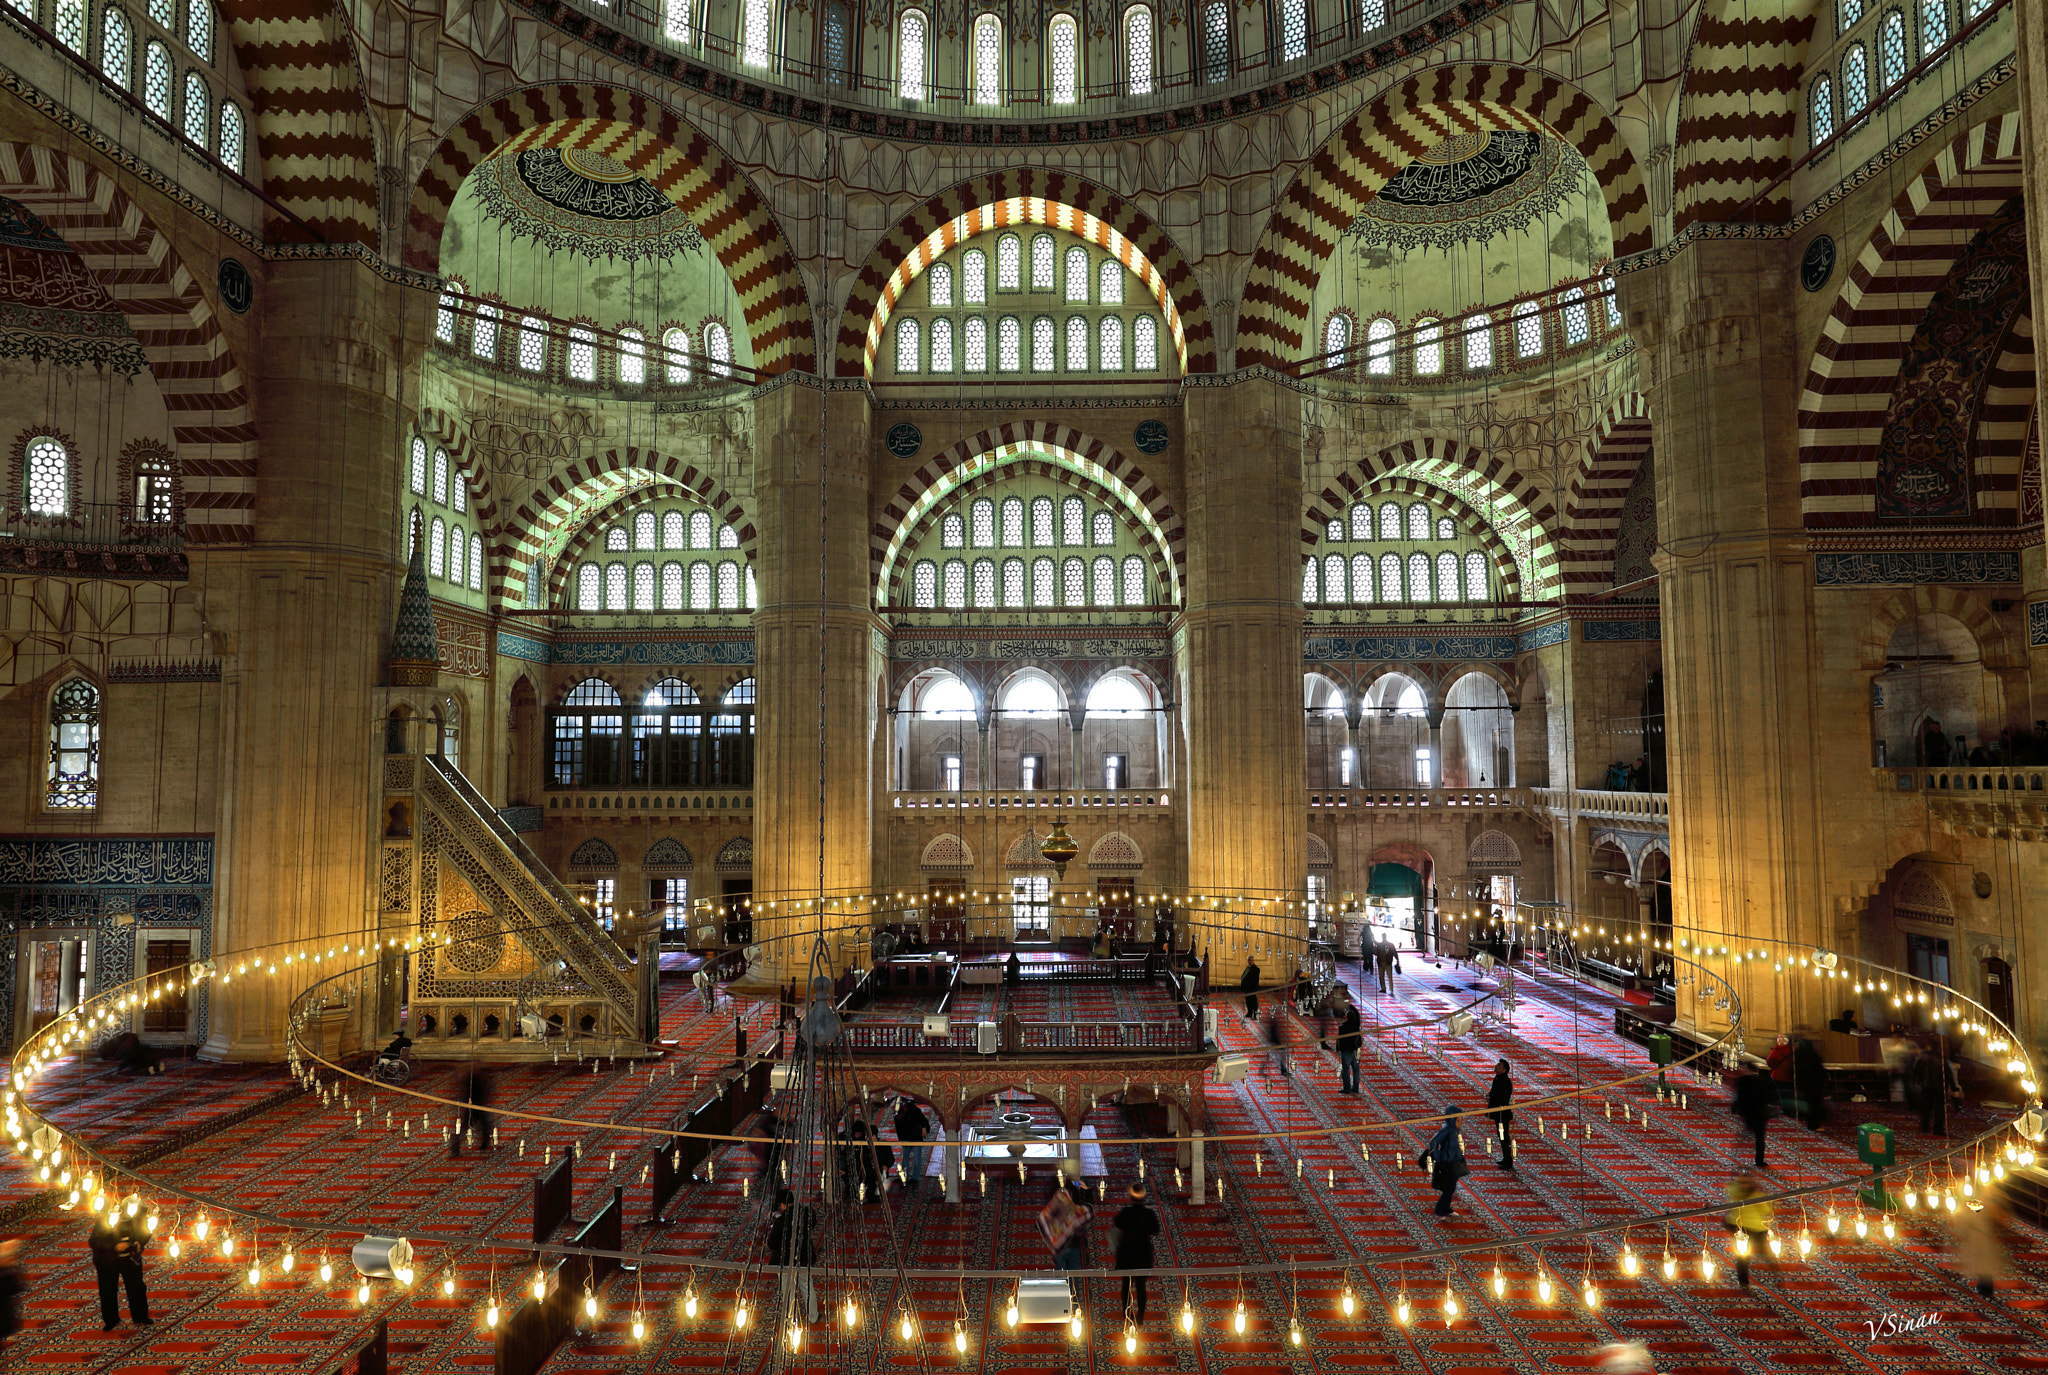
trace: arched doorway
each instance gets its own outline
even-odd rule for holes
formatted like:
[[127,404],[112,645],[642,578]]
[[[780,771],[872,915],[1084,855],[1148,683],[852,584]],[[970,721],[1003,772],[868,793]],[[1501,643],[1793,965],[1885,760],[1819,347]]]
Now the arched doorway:
[[1379,847],[1369,859],[1365,903],[1366,939],[1388,939],[1401,949],[1434,949],[1434,859],[1417,845],[1404,843]]

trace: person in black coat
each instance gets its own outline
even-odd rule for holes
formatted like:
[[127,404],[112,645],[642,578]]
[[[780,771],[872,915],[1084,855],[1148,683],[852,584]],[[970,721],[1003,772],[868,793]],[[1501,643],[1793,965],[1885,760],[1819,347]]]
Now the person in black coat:
[[[815,1264],[819,1231],[818,1212],[812,1205],[796,1206],[794,1192],[785,1188],[777,1191],[775,1207],[767,1239],[768,1254],[774,1265],[786,1267],[808,1267]],[[788,1306],[794,1309],[796,1299],[802,1301],[806,1322],[816,1322],[820,1314],[814,1284],[808,1268],[800,1268],[790,1272],[795,1281],[792,1301]]]
[[153,1325],[149,1314],[145,1279],[141,1262],[145,1236],[136,1219],[121,1213],[117,1221],[109,1222],[105,1216],[98,1217],[90,1234],[89,1242],[97,1275],[101,1311],[106,1331],[113,1331],[120,1323],[119,1291],[125,1286],[130,1316],[137,1325]]
[[1340,1062],[1340,1093],[1355,1096],[1360,1094],[1359,1057],[1362,1046],[1362,1018],[1358,1006],[1347,999],[1344,1003],[1342,1015],[1335,1041],[1335,1046]]
[[26,1289],[19,1261],[21,1243],[19,1239],[11,1238],[0,1242],[0,1343],[20,1331],[19,1300]]
[[1513,1096],[1513,1087],[1509,1062],[1502,1058],[1497,1065],[1488,1093],[1487,1104],[1490,1120],[1496,1125],[1501,1152],[1497,1168],[1515,1170],[1513,1142],[1508,1130],[1514,1115],[1510,1106]]
[[1731,1110],[1753,1136],[1755,1147],[1755,1166],[1766,1169],[1765,1151],[1767,1123],[1778,1107],[1776,1091],[1769,1077],[1756,1067],[1750,1065],[1735,1079]]
[[1011,950],[1005,963],[1004,982],[1012,987],[1021,986],[1021,958],[1017,951]]
[[1437,1216],[1452,1216],[1458,1181],[1470,1172],[1462,1145],[1460,1109],[1454,1105],[1447,1107],[1444,1123],[1425,1146],[1417,1165],[1431,1170],[1430,1187],[1439,1193],[1439,1200],[1432,1212]]
[[[1115,1268],[1123,1271],[1150,1269],[1154,1263],[1153,1239],[1160,1234],[1161,1229],[1157,1214],[1148,1206],[1146,1185],[1139,1181],[1131,1185],[1129,1191],[1130,1203],[1118,1212],[1113,1222]],[[1125,1275],[1122,1286],[1122,1300],[1127,1317],[1136,1324],[1143,1325],[1147,1300],[1146,1275]]]
[[909,1096],[903,1096],[893,1119],[897,1137],[901,1144],[906,1194],[916,1194],[921,1190],[925,1180],[930,1148],[926,1143],[929,1138],[931,1123],[920,1107]]
[[1946,1135],[1946,1109],[1950,1085],[1950,1071],[1945,1054],[1924,1049],[1912,1063],[1908,1075],[1908,1099],[1919,1113],[1922,1133]]
[[492,1097],[488,1081],[479,1069],[472,1067],[467,1074],[460,1096],[464,1104],[450,1138],[450,1157],[458,1157],[466,1140],[480,1149],[492,1149],[493,1118],[487,1109]]
[[1799,1102],[1800,1119],[1809,1130],[1818,1130],[1827,1117],[1824,1099],[1828,1078],[1825,1065],[1818,1050],[1810,1039],[1801,1038],[1794,1051],[1792,1070],[1794,1092]]
[[1244,1015],[1247,1020],[1256,1020],[1259,1012],[1259,1003],[1258,990],[1260,985],[1261,971],[1253,958],[1248,956],[1244,971],[1240,980],[1240,989],[1244,997]]

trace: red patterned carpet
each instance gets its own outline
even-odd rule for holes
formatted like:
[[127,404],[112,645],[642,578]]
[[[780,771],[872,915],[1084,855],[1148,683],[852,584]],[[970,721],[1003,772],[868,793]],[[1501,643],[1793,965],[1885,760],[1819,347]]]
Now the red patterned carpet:
[[[1089,1282],[1087,1336],[1001,1325],[1008,1287],[925,1279],[911,1285],[918,1335],[906,1344],[896,1326],[905,1295],[863,1293],[863,1324],[851,1338],[820,1322],[795,1360],[773,1353],[773,1285],[748,1285],[757,1320],[743,1339],[731,1336],[732,1279],[698,1271],[699,1318],[680,1315],[687,1268],[650,1264],[637,1290],[648,1337],[634,1342],[635,1275],[614,1276],[593,1331],[565,1344],[549,1371],[953,1369],[1028,1373],[1139,1368],[1238,1375],[1385,1370],[1470,1374],[1588,1367],[1600,1342],[1643,1341],[1672,1375],[1795,1369],[1964,1373],[2040,1368],[2041,1235],[2013,1227],[2013,1274],[1987,1303],[1953,1272],[1945,1227],[1915,1215],[1895,1242],[1823,1239],[1811,1262],[1761,1270],[1753,1291],[1737,1288],[1718,1227],[1705,1233],[1722,1267],[1711,1284],[1698,1278],[1699,1227],[1674,1233],[1680,1280],[1655,1277],[1665,1238],[1640,1230],[1629,1239],[1646,1264],[1642,1279],[1620,1277],[1615,1237],[1595,1243],[1602,1307],[1590,1313],[1577,1297],[1584,1245],[1556,1246],[1543,1257],[1560,1291],[1548,1306],[1536,1301],[1529,1254],[1501,1251],[1509,1294],[1493,1297],[1491,1252],[1453,1267],[1461,1317],[1448,1329],[1440,1316],[1446,1269],[1436,1262],[1356,1272],[1359,1316],[1338,1315],[1338,1280],[1325,1268],[1291,1285],[1285,1272],[1193,1286],[1197,1340],[1179,1335],[1180,1284],[1156,1281],[1137,1356],[1125,1355],[1113,1280]],[[1453,1219],[1435,1220],[1412,1133],[1399,1153],[1382,1134],[1365,1164],[1354,1145],[1248,1145],[1217,1153],[1226,1202],[1190,1206],[1164,1147],[1145,1150],[1163,1229],[1160,1265],[1337,1265],[1448,1241],[1494,1242],[1644,1212],[1712,1203],[1748,1151],[1716,1088],[1700,1088],[1687,1111],[1658,1106],[1649,1091],[1623,1097],[1524,1111],[1514,1174],[1481,1160],[1480,1133],[1467,1133],[1474,1169]],[[281,1236],[242,1234],[234,1261],[154,1250],[149,1265],[155,1327],[102,1334],[81,1221],[43,1209],[4,1229],[27,1240],[26,1329],[0,1358],[0,1369],[129,1372],[323,1370],[379,1316],[389,1318],[394,1367],[409,1373],[489,1368],[492,1357],[479,1312],[494,1279],[508,1300],[525,1277],[514,1257],[422,1246],[415,1289],[356,1306],[345,1263],[330,1286],[317,1280],[318,1243],[303,1245],[292,1277],[278,1277]],[[541,1152],[567,1149],[577,1132],[526,1130],[490,1156],[450,1159],[437,1131],[406,1136],[301,1095],[265,1104],[290,1082],[280,1073],[181,1065],[156,1081],[122,1081],[95,1064],[56,1072],[36,1100],[125,1160],[207,1132],[150,1168],[161,1178],[282,1213],[408,1233],[453,1228],[522,1240]],[[1495,1058],[1510,1059],[1524,1100],[1643,1067],[1643,1052],[1612,1035],[1609,998],[1557,979],[1526,979],[1513,1033],[1485,1024],[1463,1042],[1411,1036],[1366,1059],[1365,1097],[1338,1098],[1335,1058],[1312,1048],[1319,1029],[1291,1022],[1293,1078],[1258,1069],[1244,1083],[1208,1089],[1212,1131],[1276,1132],[1480,1106]],[[1049,1184],[992,1171],[985,1196],[970,1182],[960,1206],[924,1197],[869,1206],[865,1234],[880,1259],[882,1209],[894,1209],[909,1264],[1042,1270],[1048,1260],[1034,1221]],[[691,1099],[690,1071],[567,1064],[499,1072],[496,1103],[600,1120],[666,1122]],[[665,1227],[629,1226],[627,1245],[656,1253],[761,1259],[761,1196],[741,1197],[750,1159],[728,1151],[712,1183],[685,1186]],[[1824,1132],[1773,1131],[1771,1177],[1792,1184],[1853,1172],[1855,1123],[1888,1120],[1911,1149],[1918,1131],[1890,1106],[1838,1104]],[[631,1223],[647,1216],[641,1138],[583,1132],[577,1217],[622,1186]],[[1090,1117],[1116,1194],[1135,1176],[1137,1151],[1118,1139],[1159,1131],[1156,1110],[1103,1107]],[[1472,977],[1410,959],[1387,1020],[1455,1005]],[[729,1048],[732,1022],[672,991],[665,1028],[683,1044],[672,1062]],[[845,1296],[830,1267],[861,1262],[851,1241],[823,1258],[819,1289],[830,1316]],[[1890,1314],[1942,1316],[1908,1338],[1872,1338],[1865,1324]],[[1046,1004],[1053,1015],[1101,1015],[1116,997],[1104,989]],[[1255,1045],[1254,1031],[1226,1010],[1222,1030],[1229,1047]],[[1416,1320],[1401,1328],[1387,1310],[1405,1282]],[[252,1291],[242,1271],[255,1243],[266,1279]],[[971,1336],[964,1358],[951,1345],[956,1317]],[[1242,1338],[1229,1330],[1240,1300],[1250,1320]],[[425,1083],[452,1083],[456,1071],[427,1069]],[[1298,1313],[1305,1341],[1291,1345],[1287,1323]],[[458,1290],[440,1292],[452,1263]],[[1778,1223],[1796,1235],[1796,1209]]]

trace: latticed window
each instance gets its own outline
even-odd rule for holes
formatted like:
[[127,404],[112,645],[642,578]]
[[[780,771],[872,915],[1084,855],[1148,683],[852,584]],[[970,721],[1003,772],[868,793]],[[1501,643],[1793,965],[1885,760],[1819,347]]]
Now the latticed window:
[[1563,320],[1567,347],[1577,346],[1586,342],[1590,336],[1589,317],[1581,288],[1574,287],[1564,294]]
[[671,42],[686,45],[693,41],[694,31],[692,20],[692,11],[694,0],[664,0],[664,36]]
[[1001,21],[993,14],[982,14],[974,24],[973,103],[990,105],[1001,102],[1001,67],[1002,45]]
[[1326,526],[1326,538],[1334,542],[1344,539],[1345,529],[1343,522],[1337,519],[1331,519]]
[[1063,14],[1054,17],[1050,26],[1049,46],[1051,66],[1050,101],[1057,104],[1073,103],[1077,98],[1078,76],[1078,33],[1073,17]]
[[1097,547],[1111,547],[1116,543],[1115,519],[1108,510],[1099,510],[1094,513],[1091,523],[1092,542]]
[[705,350],[709,360],[708,372],[715,379],[724,380],[733,376],[731,364],[733,355],[730,333],[722,323],[712,323],[705,327]]
[[434,501],[439,504],[447,504],[448,499],[450,468],[449,458],[445,450],[437,448],[434,453],[432,495]]
[[658,524],[655,514],[650,511],[643,511],[636,514],[634,520],[634,548],[641,550],[655,549]]
[[519,332],[518,364],[522,369],[531,372],[540,372],[544,366],[546,349],[545,324],[536,317],[527,316],[522,319]]
[[175,471],[169,457],[154,453],[144,453],[137,456],[135,471],[135,520],[140,524],[167,525],[174,521],[176,504]]
[[1031,246],[1031,282],[1033,291],[1050,293],[1056,289],[1055,282],[1056,250],[1051,234],[1040,233],[1033,238]]
[[996,290],[1001,291],[1014,291],[1022,289],[1022,240],[1014,234],[1005,234],[998,238],[996,249]]
[[606,581],[605,592],[606,610],[611,611],[623,611],[628,609],[628,577],[626,564],[615,562],[605,566]]
[[1307,48],[1307,9],[1306,0],[1281,0],[1281,61],[1293,61],[1305,55]]
[[466,538],[464,530],[459,524],[451,529],[448,545],[448,580],[459,587],[465,581],[466,561]]
[[468,585],[473,590],[481,590],[483,572],[482,543],[480,534],[471,534],[469,542],[469,562]]
[[1066,302],[1084,304],[1088,302],[1091,285],[1088,254],[1084,248],[1077,245],[1068,248],[1064,256],[1064,294]]
[[1123,284],[1124,274],[1123,264],[1113,258],[1103,260],[1099,265],[1097,274],[1098,304],[1109,305],[1122,305],[1124,298]]
[[768,65],[771,52],[771,40],[774,10],[770,0],[744,0],[741,42],[743,60],[746,65],[759,67]]
[[633,596],[634,610],[647,613],[656,609],[656,571],[653,563],[641,562],[634,566],[633,580],[634,584]]
[[668,561],[661,566],[661,603],[663,611],[682,611],[685,606],[685,587],[683,565],[675,561]]
[[963,326],[963,370],[972,373],[986,372],[988,365],[987,324],[983,317],[973,316],[965,320]]
[[1138,606],[1148,604],[1148,594],[1145,563],[1141,556],[1131,555],[1125,557],[1122,563],[1122,599],[1125,605]]
[[1004,548],[1022,548],[1025,543],[1023,502],[1018,497],[1005,498],[1001,508],[1001,541]]
[[951,373],[954,369],[953,324],[951,320],[942,318],[932,321],[930,336],[930,366],[933,373]]
[[1600,293],[1604,303],[1608,327],[1617,329],[1622,322],[1615,282],[1611,279],[1607,279],[1600,288]]
[[1387,0],[1361,0],[1361,24],[1363,29],[1368,31],[1385,25],[1388,21]]
[[966,602],[966,566],[963,560],[947,560],[942,571],[942,600],[946,609],[964,609]]
[[973,502],[970,507],[971,534],[974,548],[995,548],[995,509],[992,501],[981,499]]
[[108,5],[103,15],[101,59],[100,63],[102,71],[119,86],[126,88],[131,81],[131,31],[125,15],[118,9]]
[[83,52],[86,14],[84,0],[57,0],[54,16],[53,30],[58,41],[74,52]]
[[500,316],[500,309],[492,303],[482,301],[476,308],[472,339],[472,351],[474,356],[487,360],[495,359]]
[[1810,122],[1811,144],[1817,147],[1830,139],[1834,132],[1834,110],[1831,78],[1823,74],[1813,85],[1810,98]]
[[758,608],[757,586],[754,568],[749,564],[744,571],[744,596],[746,609],[751,611]]
[[1436,523],[1436,538],[1440,540],[1450,540],[1456,538],[1456,530],[1453,522],[1448,517],[1439,517]]
[[1049,373],[1057,370],[1057,334],[1054,322],[1050,316],[1039,316],[1034,319],[1032,329],[1032,368],[1034,372]]
[[920,355],[920,328],[917,320],[908,316],[899,319],[896,331],[896,366],[900,373],[915,373],[919,371]]
[[1410,505],[1407,511],[1407,532],[1409,540],[1422,541],[1430,538],[1431,522],[1431,515],[1427,506],[1420,503]]
[[1455,601],[1459,596],[1460,577],[1459,560],[1456,554],[1444,551],[1436,557],[1438,600]]
[[147,0],[147,11],[151,19],[166,30],[173,30],[175,26],[175,0]]
[[220,161],[231,170],[238,173],[242,172],[244,148],[244,116],[239,106],[229,100],[220,105],[219,119],[218,156]]
[[446,524],[438,515],[430,522],[427,555],[428,571],[432,577],[444,578],[446,574]]
[[1398,555],[1389,553],[1381,556],[1379,572],[1379,599],[1384,602],[1402,601],[1401,561]]
[[961,275],[962,303],[968,305],[986,304],[987,279],[986,256],[982,249],[970,248],[963,252],[960,265]]
[[1050,607],[1056,604],[1056,568],[1054,560],[1048,557],[1042,557],[1034,560],[1032,567],[1032,604],[1037,607]]
[[1154,90],[1153,67],[1153,13],[1148,5],[1136,5],[1126,11],[1124,22],[1124,47],[1128,93],[1132,95],[1150,95]]
[[717,572],[719,609],[723,611],[739,610],[741,602],[741,579],[738,563],[731,561],[720,561]]
[[1004,316],[999,319],[997,333],[997,363],[999,371],[1010,372],[1018,371],[1021,366],[1022,327],[1018,317]]
[[965,542],[965,523],[958,514],[948,514],[941,520],[941,543],[943,548],[950,549],[964,548]]
[[1086,542],[1085,520],[1086,514],[1084,502],[1079,497],[1068,497],[1061,504],[1061,543],[1067,546],[1081,546]]
[[1516,306],[1514,312],[1514,323],[1518,356],[1522,358],[1536,357],[1543,350],[1543,328],[1538,304],[1533,301],[1524,301]]
[[667,382],[671,385],[687,385],[691,379],[690,342],[686,331],[680,328],[670,328],[662,336]]
[[584,563],[578,571],[578,609],[586,611],[597,611],[601,606],[600,570],[595,563]]
[[822,45],[822,55],[828,81],[835,85],[841,85],[850,69],[849,56],[849,22],[845,4],[832,0],[825,6]]
[[167,121],[171,114],[172,84],[172,69],[168,50],[162,43],[152,40],[145,46],[145,65],[143,95],[145,103],[150,112]]
[[1469,601],[1485,601],[1488,596],[1488,580],[1485,556],[1477,551],[1470,551],[1465,556],[1465,598]]
[[607,552],[623,552],[630,549],[630,537],[625,527],[614,527],[606,532],[605,545]]
[[1333,603],[1346,601],[1346,559],[1340,554],[1328,554],[1323,561],[1324,600]]
[[205,83],[198,73],[192,72],[187,75],[184,96],[183,127],[185,138],[203,150],[209,146],[211,98]]
[[571,327],[567,355],[568,375],[574,380],[589,382],[595,381],[596,377],[594,332],[590,328],[578,325]]
[[1158,369],[1158,323],[1155,317],[1146,315],[1137,317],[1133,323],[1133,349],[1132,368],[1137,371],[1152,371]]
[[1209,0],[1203,10],[1202,35],[1204,79],[1210,82],[1222,82],[1229,78],[1231,66],[1230,49],[1230,6],[1221,0]]
[[1396,329],[1393,320],[1380,316],[1369,323],[1367,335],[1367,373],[1376,376],[1390,376],[1393,371],[1393,342]]
[[1373,559],[1368,553],[1353,554],[1350,561],[1351,595],[1353,601],[1363,603],[1372,601],[1372,573]]
[[1313,604],[1319,601],[1319,563],[1315,558],[1309,558],[1304,565],[1302,591],[1302,598],[1305,604]]
[[1441,322],[1433,318],[1425,318],[1418,321],[1413,334],[1412,351],[1415,373],[1422,376],[1438,376],[1443,370],[1443,351]]
[[422,496],[426,495],[427,467],[427,447],[424,440],[416,437],[412,442],[409,467],[409,487],[413,494]]
[[100,694],[94,685],[82,678],[73,678],[60,685],[51,696],[49,714],[49,751],[46,775],[46,807],[51,810],[78,811],[96,809],[100,754],[101,726]]
[[1919,14],[1920,22],[1920,55],[1924,60],[1947,45],[1949,33],[1947,0],[1920,0]]
[[1372,507],[1363,503],[1357,503],[1350,508],[1348,516],[1350,538],[1355,541],[1369,540],[1372,536]]
[[1018,608],[1025,605],[1026,591],[1026,575],[1024,561],[1020,558],[1005,559],[1002,568],[1002,605],[1007,608]]
[[1483,370],[1492,367],[1492,345],[1490,317],[1482,313],[1467,317],[1464,323],[1465,366],[1469,370]]
[[643,334],[635,328],[622,331],[618,359],[619,380],[622,384],[636,386],[643,384],[645,377],[645,339]]
[[1839,25],[1838,32],[1845,32],[1859,22],[1864,12],[1865,0],[1839,0]]
[[30,437],[25,447],[23,504],[26,511],[34,516],[63,517],[70,515],[71,459],[63,443],[52,435]]
[[1902,12],[1893,9],[1880,21],[1878,47],[1881,78],[1883,87],[1888,89],[1903,80],[1908,67],[1905,23]]
[[713,547],[713,523],[710,513],[701,509],[692,512],[689,519],[689,547],[693,549],[709,549]]
[[1115,606],[1117,601],[1117,579],[1116,560],[1107,556],[1094,558],[1091,566],[1093,603],[1097,606]]
[[1349,316],[1340,310],[1331,314],[1326,323],[1324,345],[1325,364],[1329,367],[1340,368],[1346,366],[1351,324]]
[[680,511],[671,510],[663,514],[661,522],[661,548],[669,550],[687,548],[687,536],[685,519]]
[[1081,558],[1069,558],[1063,562],[1062,573],[1064,604],[1070,607],[1085,606],[1086,582],[1086,567]]
[[899,94],[904,100],[920,101],[926,98],[926,48],[927,22],[923,12],[908,9],[899,20],[898,73]]
[[1394,540],[1401,538],[1402,522],[1401,512],[1398,505],[1390,503],[1379,508],[1378,519],[1379,537],[1384,540]]
[[188,0],[185,36],[187,45],[202,62],[212,63],[213,19],[210,0]]
[[1124,366],[1123,345],[1123,322],[1121,317],[1112,315],[1103,316],[1098,325],[1098,367],[1105,371],[1120,371]]
[[993,609],[996,604],[996,568],[993,560],[983,558],[975,561],[972,568],[973,605],[979,609]]
[[949,264],[941,262],[933,265],[927,275],[927,304],[934,308],[949,308],[953,306],[953,270]]
[[690,565],[690,606],[693,611],[709,611],[712,606],[712,576],[711,565],[706,562],[698,562]]
[[1075,315],[1068,318],[1066,328],[1067,365],[1070,370],[1083,371],[1090,366],[1090,332],[1087,320],[1084,316]]
[[529,606],[539,606],[543,595],[542,591],[545,579],[545,568],[541,560],[534,560],[526,569],[524,587],[524,603]]
[[1429,600],[1430,559],[1427,555],[1420,553],[1410,554],[1408,561],[1409,591],[1409,600],[1416,601]]

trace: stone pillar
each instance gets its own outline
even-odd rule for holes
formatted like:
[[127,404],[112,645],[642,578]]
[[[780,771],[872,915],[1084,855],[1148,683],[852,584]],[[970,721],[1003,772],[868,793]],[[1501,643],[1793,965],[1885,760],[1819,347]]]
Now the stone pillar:
[[[2023,196],[2029,225],[2048,224],[2048,12],[2038,5],[2019,5],[2014,8],[2020,112],[2023,124],[2020,142],[2023,170]],[[2021,550],[2028,631],[2031,694],[2024,720],[2048,719],[2048,559],[2038,541]],[[2033,319],[2041,320],[2048,307],[2048,237],[2037,230],[2027,235]],[[2018,696],[2006,702],[2008,720],[2018,717]],[[2037,361],[2037,378],[2043,366]]]
[[[243,955],[280,941],[360,941],[375,930],[378,881],[370,866],[379,844],[385,736],[375,694],[393,627],[404,553],[398,516],[398,453],[405,440],[400,374],[416,362],[432,298],[393,285],[359,262],[275,263],[258,293],[262,350],[240,362],[250,374],[260,443],[254,545],[207,554],[205,618],[224,662],[222,796],[218,836],[213,951],[224,973],[234,973]],[[263,1061],[284,1058],[287,1007],[305,981],[296,965],[210,987],[208,1058]],[[358,1031],[367,1030],[372,997],[354,1008]]]
[[[755,789],[755,917],[757,934],[778,936],[816,927],[815,916],[789,914],[788,901],[868,892],[871,886],[872,792],[869,771],[881,689],[879,653],[872,643],[867,480],[870,415],[865,395],[802,383],[780,387],[755,403],[758,609],[754,619],[759,696]],[[809,973],[811,942],[785,939],[771,944],[763,976],[779,981]]]
[[1430,788],[1439,789],[1445,787],[1442,738],[1445,710],[1440,706],[1429,710],[1426,715],[1428,748],[1430,752]]
[[1231,386],[1189,389],[1185,396],[1187,562],[1184,628],[1188,749],[1186,871],[1190,889],[1267,901],[1275,915],[1259,925],[1297,950],[1307,927],[1299,906],[1305,889],[1307,808],[1304,718],[1298,706],[1303,669],[1301,587],[1302,454],[1298,397],[1275,380],[1250,379]]
[[[1643,343],[1656,454],[1659,551],[1676,926],[1680,935],[1737,941],[1746,934],[1821,945],[1833,940],[1821,862],[1812,642],[1814,574],[1803,536],[1798,485],[1797,401],[1803,365],[1790,311],[1796,254],[1778,242],[1698,242],[1658,268],[1623,278],[1630,325]],[[1801,1014],[1774,982],[1757,986],[1743,1016],[1752,1037],[1792,1026]]]

